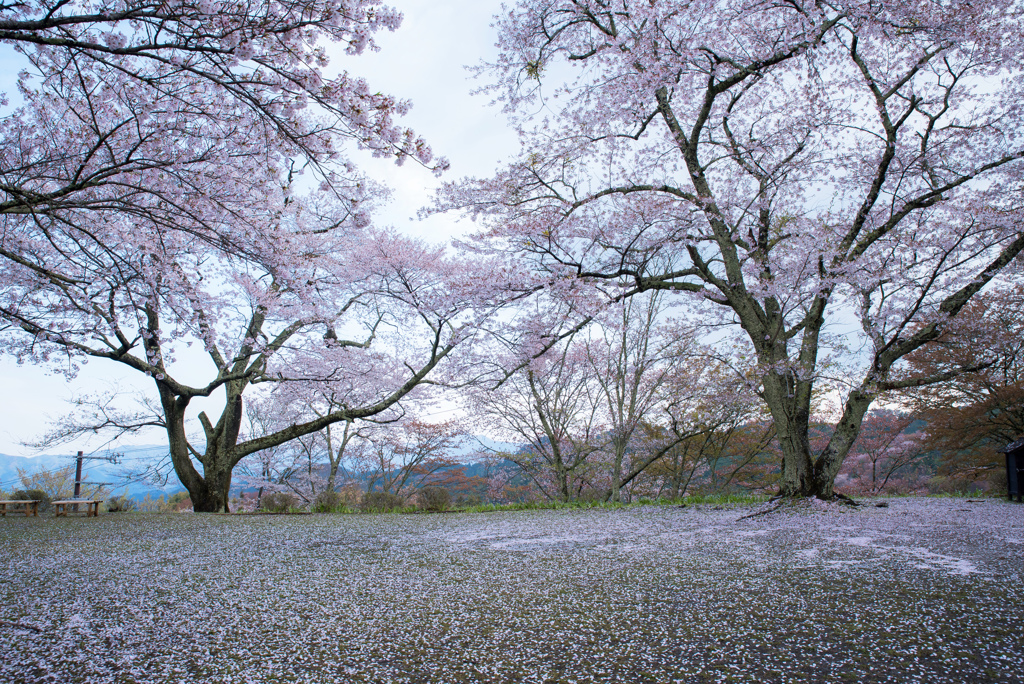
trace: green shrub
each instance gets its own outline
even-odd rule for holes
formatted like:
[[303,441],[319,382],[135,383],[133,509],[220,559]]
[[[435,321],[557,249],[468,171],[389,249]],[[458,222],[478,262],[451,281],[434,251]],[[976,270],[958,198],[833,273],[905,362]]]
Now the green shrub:
[[26,491],[22,490],[15,491],[11,498],[14,500],[39,500],[38,507],[39,511],[46,511],[50,508],[51,500],[50,496],[43,491],[38,489],[31,489]]
[[451,499],[450,492],[445,488],[433,486],[428,486],[420,489],[417,495],[419,506],[422,510],[433,511],[445,511],[450,507]]
[[483,500],[478,494],[471,494],[469,495],[461,495],[455,499],[454,505],[459,508],[477,507],[483,505]]
[[[606,492],[591,488],[587,488],[579,492],[575,500],[582,504],[587,504],[602,503],[608,500],[608,495]],[[626,492],[622,492],[623,496]]]
[[927,487],[929,494],[938,495],[961,496],[976,495],[982,488],[976,483],[953,477],[939,476],[933,476],[927,480]]
[[343,497],[337,491],[321,491],[315,498],[312,508],[313,512],[324,513],[336,512],[345,508]]
[[166,513],[172,513],[177,511],[179,505],[187,501],[189,505],[191,504],[189,492],[185,491],[179,491],[167,497],[165,501],[159,499],[158,511]]
[[167,504],[171,506],[175,506],[189,498],[189,493],[186,491],[180,491],[171,495],[167,500]]
[[1006,469],[997,469],[989,473],[986,479],[989,485],[988,489],[988,493],[995,496],[1005,496],[1008,491],[1008,477]]
[[130,512],[136,510],[136,502],[126,495],[110,497],[106,503],[106,511],[110,513],[123,512]]
[[298,507],[298,500],[294,495],[284,492],[270,492],[262,496],[260,502],[260,509],[267,512],[280,513]]
[[383,512],[390,511],[401,508],[404,504],[404,498],[399,495],[389,492],[383,492],[373,491],[365,494],[360,505],[360,509],[365,512]]

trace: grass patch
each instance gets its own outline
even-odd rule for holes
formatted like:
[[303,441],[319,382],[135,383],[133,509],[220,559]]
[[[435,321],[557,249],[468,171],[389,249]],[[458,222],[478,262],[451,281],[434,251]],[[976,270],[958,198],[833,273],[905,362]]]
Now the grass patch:
[[483,513],[488,512],[538,510],[576,510],[605,509],[612,510],[642,506],[685,506],[708,505],[747,505],[763,503],[771,499],[768,495],[749,493],[742,494],[722,494],[692,495],[676,499],[668,498],[647,499],[642,497],[628,503],[586,500],[580,500],[567,502],[551,501],[541,501],[500,504],[484,504],[454,509],[461,512]]

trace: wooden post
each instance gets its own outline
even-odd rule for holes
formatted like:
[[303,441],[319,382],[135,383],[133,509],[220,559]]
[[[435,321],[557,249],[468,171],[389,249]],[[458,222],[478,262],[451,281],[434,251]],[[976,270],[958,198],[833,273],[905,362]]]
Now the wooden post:
[[1007,478],[1007,492],[1009,500],[1013,501],[1015,497],[1018,503],[1024,501],[1024,438],[1020,438],[998,451],[1005,454]]
[[83,460],[83,451],[79,450],[77,453],[75,482],[74,489],[74,496],[76,499],[80,497]]
[[[80,498],[83,460],[83,451],[79,450],[77,453],[76,466],[76,472],[74,490],[74,498],[76,499]],[[74,511],[78,512],[78,505],[74,504]]]

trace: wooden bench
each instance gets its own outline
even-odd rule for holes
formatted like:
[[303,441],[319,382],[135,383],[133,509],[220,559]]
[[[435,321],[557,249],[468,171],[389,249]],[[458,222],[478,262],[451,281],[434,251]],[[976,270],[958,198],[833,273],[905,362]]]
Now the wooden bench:
[[77,506],[82,505],[86,507],[86,517],[98,517],[98,507],[102,500],[86,500],[67,500],[53,501],[52,503],[55,509],[55,513],[56,517],[66,517],[68,514],[67,506],[75,506],[74,511],[78,511]]
[[38,506],[41,500],[0,500],[0,516],[6,517],[7,509],[8,505],[12,506],[12,514],[16,512],[19,508],[24,511],[24,515],[27,517],[30,515],[38,517]]

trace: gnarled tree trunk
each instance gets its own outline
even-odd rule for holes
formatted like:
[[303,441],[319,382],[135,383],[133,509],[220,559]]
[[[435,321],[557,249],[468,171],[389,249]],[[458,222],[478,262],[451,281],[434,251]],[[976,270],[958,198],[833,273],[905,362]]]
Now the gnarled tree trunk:
[[[194,454],[190,450],[185,431],[185,411],[189,402],[189,397],[176,397],[162,382],[157,382],[164,410],[172,464],[179,479],[188,492],[195,512],[214,513],[229,513],[229,493],[233,468],[239,459],[235,449],[241,425],[242,411],[241,383],[227,383],[226,390],[228,399],[216,426],[212,426],[205,413],[200,414],[207,441],[203,454]],[[201,475],[197,470],[192,461],[193,454],[204,469]]]

